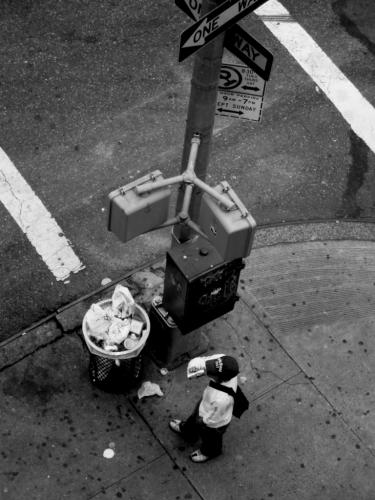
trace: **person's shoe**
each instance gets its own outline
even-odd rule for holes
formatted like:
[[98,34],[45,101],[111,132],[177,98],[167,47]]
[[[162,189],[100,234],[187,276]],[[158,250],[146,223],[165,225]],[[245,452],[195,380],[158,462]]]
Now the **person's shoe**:
[[181,427],[180,429],[181,420],[176,419],[172,419],[169,423],[169,425],[170,429],[179,434],[181,434]]
[[190,454],[190,458],[193,462],[198,463],[203,463],[209,460],[211,459],[209,458],[214,458],[201,454],[203,453],[199,450],[196,450]]

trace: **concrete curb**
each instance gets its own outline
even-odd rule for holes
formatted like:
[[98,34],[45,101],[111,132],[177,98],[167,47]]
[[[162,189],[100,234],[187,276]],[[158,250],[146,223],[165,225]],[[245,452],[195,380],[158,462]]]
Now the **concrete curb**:
[[4,341],[0,345],[0,371],[11,366],[42,347],[81,327],[83,317],[90,305],[103,299],[110,298],[117,283],[128,287],[137,302],[148,308],[153,297],[162,292],[164,258],[139,268],[108,284],[88,294],[65,306],[23,331]]
[[300,221],[289,223],[275,225],[259,226],[257,230],[254,244],[254,248],[259,248],[274,245],[288,243],[300,243],[312,241],[349,240],[375,241],[375,222],[361,222],[337,220],[331,220],[327,221],[316,221],[312,222]]
[[[129,288],[136,300],[147,309],[150,305],[153,297],[162,294],[165,259],[161,258],[155,261],[126,274],[118,280],[110,283],[68,304],[42,320],[10,338],[0,344],[0,371],[16,363],[36,350],[81,327],[83,316],[92,303],[111,296],[116,285],[120,283]],[[298,243],[313,241],[350,240],[375,241],[375,224],[371,222],[339,221],[334,220],[322,222],[312,222],[300,221],[272,226],[258,226],[254,244],[254,249],[281,244]]]

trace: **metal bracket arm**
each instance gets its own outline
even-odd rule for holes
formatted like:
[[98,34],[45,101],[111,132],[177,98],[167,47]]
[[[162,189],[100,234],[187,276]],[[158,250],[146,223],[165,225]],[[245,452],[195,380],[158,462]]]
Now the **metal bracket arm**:
[[[225,197],[221,195],[214,189],[208,185],[196,176],[194,171],[200,142],[200,138],[198,134],[195,133],[191,141],[191,146],[187,168],[182,174],[170,178],[152,182],[148,182],[144,184],[140,185],[135,188],[138,194],[144,194],[168,186],[179,184],[187,184],[183,204],[183,211],[188,212],[191,199],[192,189],[192,185],[194,185],[215,199],[228,210],[230,210],[235,207],[235,203],[230,201]],[[191,188],[188,189],[189,185]]]
[[139,194],[143,194],[156,190],[160,189],[164,187],[176,184],[178,184],[184,181],[183,174],[180,174],[180,175],[172,177],[168,179],[164,179],[157,181],[153,182],[149,182],[138,186],[135,188],[137,193]]
[[186,213],[180,212],[177,216],[169,219],[159,226],[152,229],[150,230],[152,231],[164,228],[178,224],[184,224],[188,226],[207,240],[209,240],[208,239],[207,235],[203,232],[197,224],[190,219],[190,218]]
[[224,207],[228,210],[232,209],[237,206],[234,202],[229,200],[207,184],[197,177],[194,171],[199,147],[201,140],[199,134],[194,134],[192,139],[187,168],[182,174],[165,179],[148,182],[135,187],[136,191],[139,195],[143,194],[176,184],[185,185],[184,196],[181,211],[176,216],[169,219],[159,226],[151,230],[159,229],[178,224],[184,224],[188,226],[197,233],[206,239],[208,239],[206,235],[194,221],[192,221],[189,215],[189,209],[192,197],[194,187],[197,187],[219,202]]
[[217,191],[205,183],[200,179],[197,177],[195,177],[193,183],[199,188],[215,199],[220,203],[228,210],[230,210],[235,207],[234,203],[218,193]]
[[235,203],[230,201],[225,197],[221,195],[214,189],[208,185],[196,176],[194,172],[185,171],[184,173],[167,179],[163,179],[159,181],[145,183],[135,188],[138,194],[144,194],[156,190],[160,189],[167,186],[178,184],[194,185],[209,195],[214,198],[220,203],[228,210],[230,210],[235,207]]

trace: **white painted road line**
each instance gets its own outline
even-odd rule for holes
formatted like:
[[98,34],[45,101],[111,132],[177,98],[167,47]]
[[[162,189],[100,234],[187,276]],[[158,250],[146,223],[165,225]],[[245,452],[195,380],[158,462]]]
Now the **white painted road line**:
[[20,227],[43,260],[58,281],[65,281],[71,274],[82,270],[84,266],[73,251],[69,242],[65,237],[61,229],[29,185],[18,171],[4,151],[0,147],[0,200]]
[[305,30],[291,17],[289,12],[276,0],[270,0],[255,11],[275,37],[281,42],[306,72],[327,96],[342,115],[352,129],[375,154],[375,109],[362,95],[358,90],[345,76],[321,49]]

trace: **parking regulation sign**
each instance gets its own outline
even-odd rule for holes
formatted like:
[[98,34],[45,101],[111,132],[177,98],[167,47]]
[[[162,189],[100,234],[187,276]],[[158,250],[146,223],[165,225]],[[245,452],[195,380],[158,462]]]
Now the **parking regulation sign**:
[[264,94],[265,90],[265,81],[253,71],[246,66],[230,64],[223,64],[221,68],[218,93],[215,114],[223,116],[229,116],[254,121],[261,121]]
[[263,100],[261,97],[244,94],[225,91],[219,91],[218,94],[216,110],[215,114],[222,116],[229,116],[254,121],[260,121],[262,112]]

